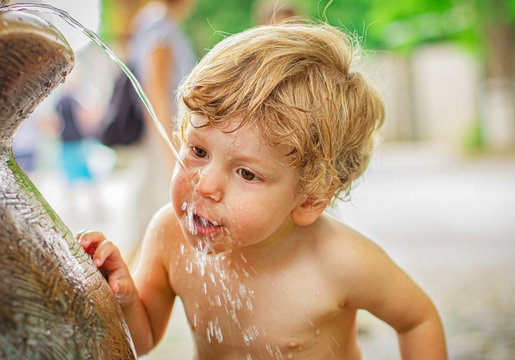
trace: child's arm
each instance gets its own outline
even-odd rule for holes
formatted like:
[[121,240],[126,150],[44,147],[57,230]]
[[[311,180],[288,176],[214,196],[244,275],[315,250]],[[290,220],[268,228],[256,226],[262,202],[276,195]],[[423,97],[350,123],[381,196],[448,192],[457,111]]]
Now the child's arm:
[[438,314],[433,304],[424,292],[399,268],[394,263],[384,265],[391,267],[389,271],[385,268],[389,275],[389,279],[383,283],[383,287],[378,293],[382,297],[373,305],[368,310],[395,328],[398,338],[401,356],[403,360],[414,359],[418,360],[431,359],[447,359],[447,355],[443,328]]
[[138,354],[141,348],[146,348],[145,344],[152,342],[152,332],[144,304],[139,300],[138,291],[131,276],[128,268],[123,259],[119,250],[112,242],[108,241],[102,233],[96,232],[88,232],[86,233],[80,233],[77,237],[81,245],[92,258],[94,263],[104,275],[110,287],[114,293],[122,309]]
[[441,322],[435,307],[423,291],[397,266],[390,259],[381,249],[371,242],[367,241],[360,241],[353,260],[357,276],[352,276],[354,290],[349,300],[358,308],[366,309],[392,326],[397,332],[402,359],[407,360],[411,359],[422,360],[426,359],[437,360],[447,359],[447,355],[444,334]]
[[81,245],[92,257],[95,264],[103,272],[121,307],[132,337],[138,356],[147,353],[156,345],[164,333],[170,316],[175,296],[169,285],[168,278],[162,262],[162,249],[157,244],[161,239],[154,236],[155,229],[151,223],[145,237],[140,265],[135,275],[135,282],[131,277],[129,269],[123,260],[119,250],[114,244],[106,240],[103,234],[94,232],[82,234],[78,236]]
[[171,206],[166,206],[159,210],[148,225],[144,238],[140,260],[133,279],[139,292],[139,298],[146,308],[152,331],[152,341],[138,351],[139,354],[145,354],[157,345],[165,333],[172,311],[175,298],[175,294],[170,283],[169,271],[170,257],[176,256],[178,252],[174,251],[178,238],[182,236],[182,231],[174,214]]

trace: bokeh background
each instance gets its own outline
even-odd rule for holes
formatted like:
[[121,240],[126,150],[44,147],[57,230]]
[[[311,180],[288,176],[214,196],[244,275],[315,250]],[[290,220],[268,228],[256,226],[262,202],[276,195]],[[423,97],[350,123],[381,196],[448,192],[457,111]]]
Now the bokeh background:
[[[384,138],[366,172],[356,183],[348,201],[336,203],[330,212],[375,241],[426,290],[440,311],[446,332],[450,359],[515,359],[515,0],[292,0],[287,2],[302,17],[325,21],[340,27],[356,38],[363,46],[359,66],[377,87],[386,104],[386,121],[383,131]],[[133,227],[139,205],[135,194],[141,174],[133,164],[126,149],[101,146],[94,135],[109,98],[118,69],[102,50],[76,29],[71,28],[54,15],[44,15],[61,30],[75,51],[77,60],[72,74],[35,112],[21,127],[15,138],[14,150],[16,158],[73,232],[86,228],[100,229],[119,246],[129,262],[135,263],[141,234]],[[255,0],[197,0],[195,10],[182,25],[192,42],[198,59],[225,36],[260,23],[259,11],[270,4]],[[50,4],[67,11],[82,24],[93,30],[124,60],[131,18],[146,1],[131,0],[29,1]],[[69,181],[64,174],[60,151],[60,123],[55,111],[56,105],[63,96],[72,91],[80,105],[80,121],[89,176],[76,181]],[[394,331],[363,311],[360,315],[359,338],[365,359],[399,359]],[[144,359],[190,359],[192,355],[191,337],[179,302],[166,336],[160,346]],[[275,10],[285,6],[286,1],[268,1]]]

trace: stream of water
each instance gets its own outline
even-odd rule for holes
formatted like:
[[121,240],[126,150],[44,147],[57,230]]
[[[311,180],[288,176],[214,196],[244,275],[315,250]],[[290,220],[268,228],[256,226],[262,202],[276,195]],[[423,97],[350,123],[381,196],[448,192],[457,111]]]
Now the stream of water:
[[[241,311],[253,311],[253,291],[247,288],[241,283],[237,272],[227,273],[221,264],[225,256],[209,256],[210,239],[206,238],[206,243],[195,246],[196,254],[194,258],[194,262],[186,260],[186,272],[190,274],[195,270],[204,278],[203,291],[211,306],[224,309],[233,325],[242,328],[238,316]],[[187,168],[171,142],[166,131],[157,116],[141,85],[133,73],[99,37],[96,33],[88,29],[72,17],[65,11],[46,4],[19,3],[8,5],[5,0],[0,0],[0,12],[13,11],[25,11],[57,15],[69,25],[79,30],[104,51],[120,68],[126,74],[151,117],[157,129],[168,145],[178,163],[188,172]],[[220,343],[224,342],[222,327],[218,316],[200,323],[195,313],[191,321],[194,328],[200,326],[204,329],[199,332],[203,333],[209,343],[214,342]],[[264,331],[254,326],[241,330],[241,341],[248,346]],[[187,214],[191,224],[195,205],[194,191],[192,191],[192,198],[189,204],[184,204],[188,209]],[[240,283],[237,293],[231,293],[229,282]],[[176,254],[178,259],[184,254],[184,247],[182,247],[180,253]],[[272,346],[267,343],[267,351],[271,353]],[[242,269],[243,276],[249,277],[248,272]],[[190,232],[194,233],[194,226],[190,224]],[[253,359],[249,353],[246,359]],[[230,238],[230,234],[225,234]]]
[[[205,243],[194,246],[196,251],[193,261],[186,260],[186,272],[192,274],[194,270],[204,279],[203,286],[203,293],[211,307],[225,310],[231,326],[241,329],[241,342],[248,347],[259,336],[265,333],[264,329],[253,326],[242,326],[238,316],[242,312],[252,312],[254,307],[253,303],[254,291],[245,286],[240,275],[244,278],[251,276],[246,269],[240,269],[227,272],[222,265],[225,255],[210,256],[211,239],[206,235]],[[0,12],[11,11],[34,11],[58,16],[75,29],[79,30],[104,51],[120,68],[126,74],[151,117],[160,134],[165,140],[177,161],[185,171],[189,172],[166,133],[141,85],[133,73],[99,37],[96,33],[86,28],[65,11],[46,4],[36,4],[22,3],[6,5],[6,1],[0,0]],[[202,327],[198,331],[204,335],[209,343],[215,342],[220,344],[225,340],[218,314],[208,321],[199,321],[195,311],[190,320],[192,328]],[[195,207],[195,191],[192,191],[192,198],[190,203],[185,203],[191,234],[195,233],[194,227],[191,223],[194,215],[193,211]],[[264,350],[272,359],[284,359],[278,347],[267,343]],[[179,258],[184,255],[184,245],[177,255],[177,263],[179,263]],[[238,283],[238,291],[232,292],[230,284]],[[231,234],[227,233],[228,243],[232,243]],[[247,354],[246,359],[252,359],[251,355]],[[230,248],[223,253],[231,252]]]
[[179,164],[186,169],[180,157],[168,136],[166,131],[157,116],[147,96],[143,90],[141,85],[133,73],[116,55],[109,46],[108,46],[100,39],[96,33],[88,29],[72,17],[65,11],[46,4],[38,4],[22,3],[7,5],[5,7],[5,0],[0,3],[0,12],[11,11],[35,11],[58,16],[71,26],[79,30],[104,51],[120,68],[127,76],[130,80],[134,88],[151,117],[160,134],[166,142]]

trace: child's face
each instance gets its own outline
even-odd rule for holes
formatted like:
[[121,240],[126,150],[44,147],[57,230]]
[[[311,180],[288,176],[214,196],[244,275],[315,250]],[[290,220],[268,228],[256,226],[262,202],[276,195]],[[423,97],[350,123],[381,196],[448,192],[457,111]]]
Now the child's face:
[[[185,140],[180,151],[182,160],[189,170],[187,173],[181,166],[177,164],[172,181],[171,193],[174,209],[180,221],[185,235],[195,248],[219,252],[235,248],[245,247],[265,241],[275,242],[285,237],[294,226],[289,214],[301,203],[303,197],[297,193],[297,173],[293,168],[283,165],[287,148],[266,146],[256,129],[245,126],[235,132],[222,132],[233,129],[239,124],[235,120],[226,129],[210,126],[196,128],[190,124],[185,133]],[[206,118],[193,114],[192,124],[198,125],[206,123]]]

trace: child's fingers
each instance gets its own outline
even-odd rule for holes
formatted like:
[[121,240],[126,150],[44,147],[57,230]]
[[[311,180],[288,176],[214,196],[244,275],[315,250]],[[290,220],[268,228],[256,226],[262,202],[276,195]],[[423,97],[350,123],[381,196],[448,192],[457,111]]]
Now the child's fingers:
[[101,242],[105,240],[105,236],[103,233],[96,231],[88,230],[84,230],[86,231],[82,231],[77,234],[77,240],[81,243],[88,243],[90,244],[95,242],[97,243]]
[[130,278],[125,279],[109,279],[108,283],[113,292],[117,298],[119,303],[129,302],[134,292],[133,284],[130,280]]
[[[110,258],[110,263],[114,263],[121,259],[117,248],[111,241],[107,240],[103,240],[102,242],[97,245],[93,256],[93,260],[96,266],[99,267],[106,265],[109,267],[110,264],[106,264],[106,260]],[[109,270],[114,270],[112,269],[106,269]]]
[[124,298],[128,297],[131,292],[132,288],[131,286],[132,284],[126,279],[121,278],[119,279],[110,279],[109,281],[109,285],[115,294],[115,295],[119,297]]
[[95,252],[99,244],[105,240],[105,236],[103,233],[89,230],[85,230],[87,231],[82,231],[78,233],[76,237],[80,245],[88,254],[92,256]]

